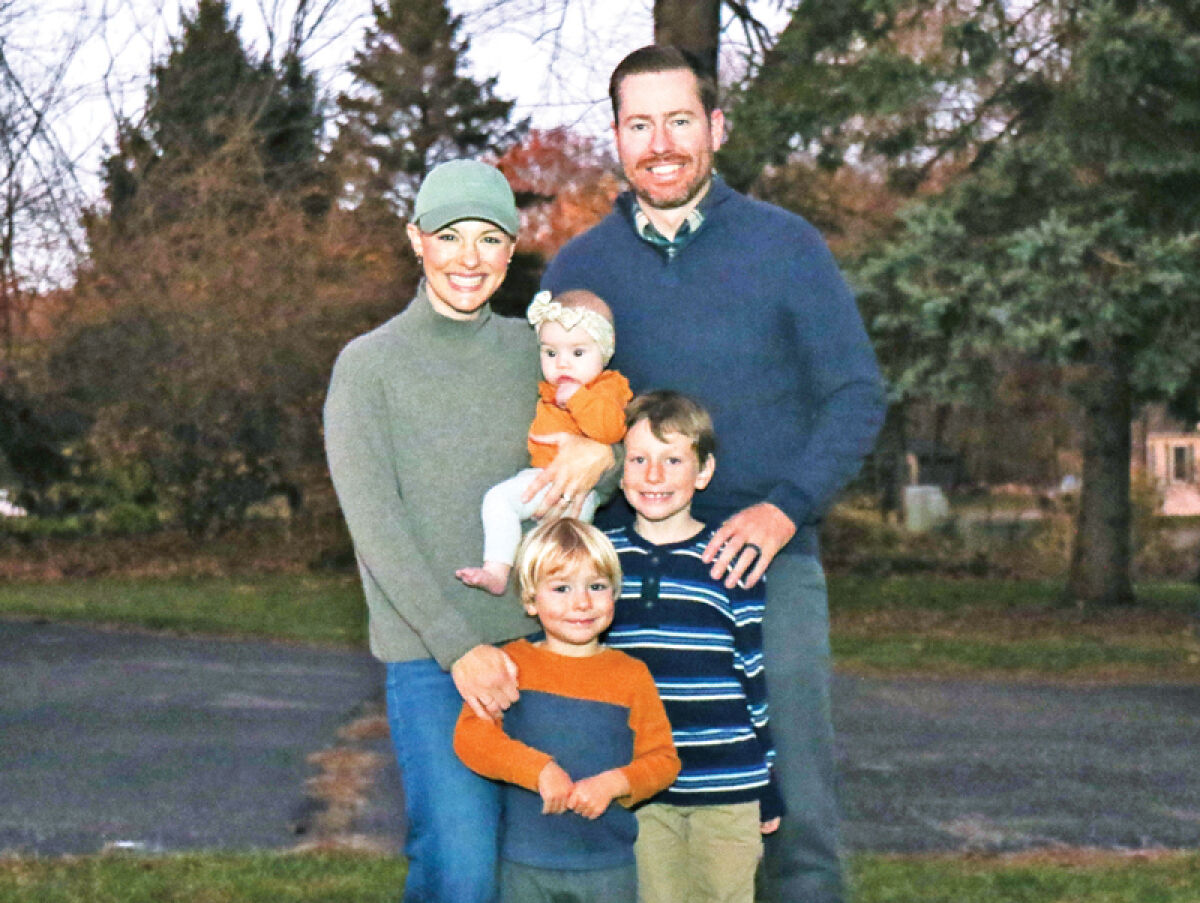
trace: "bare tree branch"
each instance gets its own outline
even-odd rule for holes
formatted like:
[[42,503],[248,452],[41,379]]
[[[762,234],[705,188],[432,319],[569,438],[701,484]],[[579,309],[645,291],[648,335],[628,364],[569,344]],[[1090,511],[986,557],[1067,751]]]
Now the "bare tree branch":
[[71,7],[48,10],[31,0],[6,0],[0,4],[0,171],[3,175],[3,190],[0,194],[0,342],[6,365],[11,364],[28,316],[41,291],[61,281],[70,261],[80,252],[78,222],[84,196],[78,176],[78,155],[65,138],[71,134],[69,119],[81,97],[68,76],[86,42],[94,36],[96,24],[84,0]]

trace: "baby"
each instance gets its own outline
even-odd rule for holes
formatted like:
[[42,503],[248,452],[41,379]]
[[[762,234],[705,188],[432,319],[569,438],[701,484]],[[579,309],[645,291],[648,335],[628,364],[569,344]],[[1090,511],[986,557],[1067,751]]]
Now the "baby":
[[[626,379],[618,372],[604,369],[616,349],[612,314],[606,302],[589,291],[571,290],[552,298],[546,290],[535,295],[526,316],[538,333],[543,380],[539,386],[539,396],[530,436],[567,432],[611,445],[622,440],[625,430],[624,407],[633,396]],[[485,541],[483,566],[459,568],[455,575],[464,583],[499,596],[505,592],[517,544],[521,538],[521,523],[537,510],[545,490],[526,503],[520,498],[541,469],[553,461],[558,447],[529,440],[531,466],[487,491],[481,509]],[[595,491],[585,497],[580,517],[590,522],[597,504]]]

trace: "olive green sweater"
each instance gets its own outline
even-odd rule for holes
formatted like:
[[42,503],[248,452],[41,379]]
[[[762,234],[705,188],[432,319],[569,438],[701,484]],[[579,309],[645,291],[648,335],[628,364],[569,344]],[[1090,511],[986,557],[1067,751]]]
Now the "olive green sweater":
[[354,545],[369,613],[370,651],[388,663],[432,657],[445,669],[475,645],[512,639],[536,628],[512,594],[499,598],[461,584],[454,575],[456,568],[479,564],[483,545],[479,508],[485,490],[529,464],[525,444],[531,411],[537,399],[538,361],[534,331],[523,321],[501,318],[485,308],[475,321],[456,321],[436,313],[421,288],[407,308],[382,326],[349,342],[336,361],[325,406],[325,440],[330,472]]

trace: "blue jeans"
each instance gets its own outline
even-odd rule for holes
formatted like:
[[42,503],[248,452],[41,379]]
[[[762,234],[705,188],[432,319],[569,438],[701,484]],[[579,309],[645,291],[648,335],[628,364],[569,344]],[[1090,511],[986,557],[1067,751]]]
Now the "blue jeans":
[[763,632],[771,731],[775,742],[780,786],[788,810],[777,832],[764,838],[764,875],[758,898],[771,903],[839,903],[843,898],[843,882],[839,854],[839,820],[830,697],[830,658],[827,592],[824,572],[817,558],[802,555],[780,555],[769,568]]
[[403,903],[494,903],[497,896],[497,863],[500,809],[500,785],[478,776],[464,766],[453,751],[453,731],[463,703],[449,674],[429,658],[405,662],[387,664],[386,698],[391,734],[402,776],[406,806],[408,871]]

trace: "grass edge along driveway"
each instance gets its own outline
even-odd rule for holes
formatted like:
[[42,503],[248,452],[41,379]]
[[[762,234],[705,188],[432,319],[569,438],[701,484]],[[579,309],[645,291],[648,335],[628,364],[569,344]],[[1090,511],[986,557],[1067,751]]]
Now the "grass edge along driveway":
[[[1139,605],[1088,612],[1060,604],[1061,587],[1051,582],[983,579],[832,577],[830,583],[832,646],[837,667],[843,671],[884,676],[908,675],[1075,681],[1200,683],[1200,638],[1197,634],[1200,587],[1182,582],[1139,585]],[[11,582],[0,586],[0,615],[118,626],[178,633],[251,638],[351,648],[365,647],[365,610],[356,576],[300,574],[233,577],[110,578],[45,582]]]

